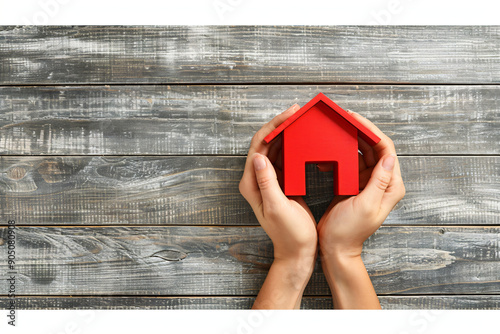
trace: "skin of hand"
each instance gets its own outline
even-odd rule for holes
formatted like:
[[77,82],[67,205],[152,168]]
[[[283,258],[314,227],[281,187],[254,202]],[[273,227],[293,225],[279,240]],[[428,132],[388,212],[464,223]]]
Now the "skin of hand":
[[[373,123],[356,113],[349,111],[350,114],[379,137],[381,141],[372,147],[362,139],[358,137],[361,154],[359,158],[360,182],[360,189],[364,189],[356,196],[336,196],[328,208],[318,224],[318,234],[322,266],[333,296],[335,308],[380,308],[380,304],[374,290],[361,258],[361,253],[364,241],[378,229],[394,207],[406,194],[394,145],[391,139],[379,130]],[[327,165],[317,165],[321,171],[329,170]]]
[[316,223],[312,214],[302,197],[286,197],[280,187],[280,181],[282,177],[280,153],[281,147],[281,139],[277,139],[268,144],[263,141],[266,136],[301,107],[296,104],[275,117],[258,131],[252,139],[247,158],[243,175],[239,185],[240,192],[251,206],[260,224],[272,241],[274,248],[274,259],[265,281],[252,308],[288,309],[293,308],[299,308],[303,292],[312,273],[317,255],[317,232]]

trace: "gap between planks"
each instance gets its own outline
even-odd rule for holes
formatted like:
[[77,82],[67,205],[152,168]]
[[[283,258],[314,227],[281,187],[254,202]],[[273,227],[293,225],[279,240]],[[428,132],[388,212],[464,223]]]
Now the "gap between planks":
[[[213,157],[226,158],[247,157],[247,155],[235,154],[236,155],[218,154],[171,154],[173,155],[165,154],[96,154],[39,154],[35,155],[23,154],[0,154],[0,157],[70,157],[167,157],[171,158],[180,157]],[[500,154],[464,154],[460,155],[454,154],[421,154],[417,155],[401,154],[397,154],[398,157],[418,158],[419,157],[447,157],[451,158],[470,157],[500,157]]]
[[[185,298],[189,299],[204,298],[255,298],[257,295],[182,295],[164,295],[160,296],[156,295],[127,295],[119,294],[115,295],[111,294],[93,295],[88,295],[84,294],[80,295],[42,295],[34,294],[32,295],[16,295],[16,298],[30,298],[34,297],[39,298],[101,298],[105,297],[110,298],[144,298],[167,299],[171,298],[176,299]],[[385,294],[381,293],[376,296],[391,297],[422,297],[463,296],[471,296],[475,297],[488,296],[500,296],[500,293],[482,293],[478,294],[470,293],[443,293],[439,294],[433,293],[405,294]],[[331,295],[303,295],[310,299],[331,298]],[[6,298],[9,296],[7,295],[0,294],[0,298]]]
[[[231,228],[260,228],[260,225],[235,225],[213,224],[198,225],[180,224],[117,224],[95,225],[59,225],[55,224],[33,225],[20,224],[16,223],[15,227],[42,228],[49,228],[53,227],[60,228],[97,228],[120,227],[185,227],[208,228],[218,227]],[[418,227],[429,227],[445,229],[448,228],[477,228],[481,227],[488,228],[493,228],[500,227],[500,224],[482,224],[446,225],[424,224],[413,224],[409,225],[391,224],[389,223],[381,225],[381,227],[415,228]],[[0,223],[0,228],[8,227],[10,225],[6,224]]]
[[150,83],[142,83],[118,82],[108,83],[104,82],[92,83],[69,83],[47,84],[14,84],[4,83],[0,84],[0,88],[5,87],[56,87],[89,86],[99,87],[100,86],[183,86],[260,86],[290,86],[294,85],[298,86],[303,85],[309,85],[324,86],[328,85],[351,86],[371,86],[392,86],[396,85],[401,86],[500,86],[500,83],[491,83],[487,82],[481,83],[464,83],[460,82],[438,83],[433,83],[429,82],[425,83],[403,82],[393,81],[395,82],[268,82],[264,83],[260,82],[206,82],[202,83],[194,82],[172,82]]

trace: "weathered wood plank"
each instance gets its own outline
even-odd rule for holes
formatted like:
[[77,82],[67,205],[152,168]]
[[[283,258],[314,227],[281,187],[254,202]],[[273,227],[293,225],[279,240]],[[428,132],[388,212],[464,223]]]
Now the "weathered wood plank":
[[[97,309],[111,310],[146,309],[173,309],[196,310],[204,309],[209,310],[250,309],[254,301],[254,297],[120,297],[63,297],[41,296],[22,296],[16,297],[17,309],[49,310],[72,309],[90,310]],[[378,296],[383,309],[420,309],[445,310],[454,309],[477,310],[500,310],[500,296],[496,295],[441,295],[429,295],[427,296]],[[306,297],[302,299],[301,309],[329,309],[333,308],[331,297]],[[9,299],[0,296],[0,309],[7,308]]]
[[34,27],[7,27],[0,28],[0,84],[110,83],[166,83],[289,82],[357,82],[468,83],[500,83],[500,26],[406,26],[217,26],[77,27]]
[[[2,156],[0,160],[0,225],[7,225],[7,220],[15,217],[20,225],[107,225],[111,224],[184,225],[259,225],[250,207],[239,193],[238,186],[244,167],[245,157],[190,156],[176,157],[80,157],[56,156],[52,157]],[[400,161],[407,194],[385,221],[385,225],[500,225],[500,157],[401,157]],[[307,170],[308,186],[306,200],[318,221],[333,197],[333,174],[318,172],[312,164]]]
[[[197,296],[223,295],[246,296],[257,295],[272,260],[272,244],[260,227],[135,227],[18,227],[17,232],[17,293],[21,295],[88,295]],[[378,294],[500,294],[500,228],[470,227],[429,227],[381,227],[365,244],[363,259]],[[329,290],[318,264],[304,295],[328,295]],[[0,250],[5,251],[6,228],[0,228],[0,237],[3,243]],[[0,290],[6,291],[7,280],[0,280]],[[6,273],[6,263],[0,263],[0,269]]]
[[0,87],[0,154],[26,154],[31,155],[52,154],[118,155],[127,154],[197,154],[246,155],[253,134],[265,123],[297,101],[302,106],[321,91],[345,108],[357,111],[371,120],[394,140],[399,154],[419,155],[436,154],[500,154],[500,111],[500,86],[393,86],[375,85],[359,86],[329,85],[283,86],[250,85],[246,86],[95,86],[73,87]]
[[478,310],[496,310],[500,309],[500,296],[496,295],[456,295],[442,296],[426,295],[424,296],[380,296],[379,299],[383,309],[390,309],[394,310],[401,309],[441,309],[445,310],[449,309]]

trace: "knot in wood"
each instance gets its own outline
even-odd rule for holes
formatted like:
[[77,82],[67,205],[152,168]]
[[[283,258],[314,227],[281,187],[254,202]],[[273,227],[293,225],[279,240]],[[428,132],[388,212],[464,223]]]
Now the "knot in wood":
[[25,176],[27,171],[26,170],[24,167],[18,166],[14,166],[16,167],[11,168],[7,171],[7,175],[10,179],[17,180],[21,179]]

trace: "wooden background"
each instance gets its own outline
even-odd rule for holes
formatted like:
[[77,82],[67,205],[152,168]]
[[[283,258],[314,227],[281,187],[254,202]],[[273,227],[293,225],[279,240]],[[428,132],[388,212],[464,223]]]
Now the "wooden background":
[[[303,105],[321,91],[344,108],[355,110],[374,122],[396,142],[407,193],[383,225],[365,244],[363,257],[384,309],[500,309],[500,27],[415,27],[235,26],[94,27],[0,27],[0,271],[6,273],[6,221],[15,219],[18,227],[17,256],[19,307],[31,309],[128,308],[225,309],[250,308],[272,261],[272,245],[237,189],[251,137],[264,123],[296,102]],[[331,200],[332,176],[308,168],[308,201],[317,219]],[[318,263],[304,296],[302,308],[332,308],[328,287]],[[0,306],[7,307],[7,281],[0,279]]]

